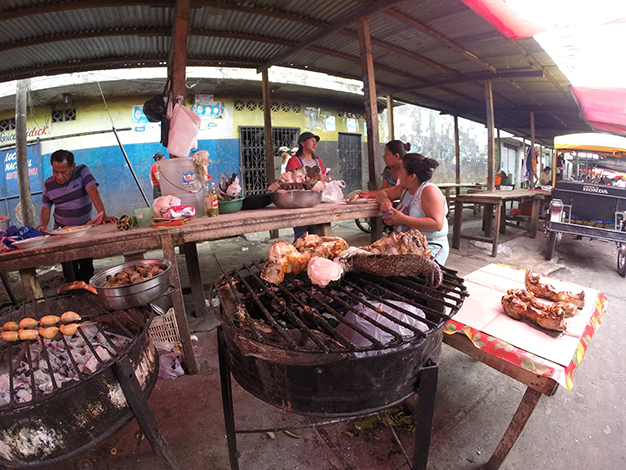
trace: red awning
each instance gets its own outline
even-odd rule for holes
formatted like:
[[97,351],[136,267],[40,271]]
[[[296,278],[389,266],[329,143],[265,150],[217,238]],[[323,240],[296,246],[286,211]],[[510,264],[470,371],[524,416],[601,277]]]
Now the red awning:
[[462,0],[465,4],[498,30],[506,37],[510,39],[517,39],[531,37],[541,32],[548,30],[558,28],[555,24],[548,25],[522,18],[507,4],[506,0]]
[[626,134],[626,88],[603,88],[581,87],[572,87],[572,91],[578,102],[582,110],[583,118],[588,121],[591,126],[598,131],[622,134]]

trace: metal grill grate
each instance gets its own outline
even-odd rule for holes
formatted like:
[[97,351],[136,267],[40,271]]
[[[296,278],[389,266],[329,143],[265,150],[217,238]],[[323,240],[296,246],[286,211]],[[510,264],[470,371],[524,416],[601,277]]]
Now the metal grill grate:
[[[276,286],[267,283],[258,277],[264,263],[258,261],[226,273],[213,285],[212,294],[220,299],[221,311],[213,313],[225,324],[252,340],[296,351],[315,352],[358,352],[395,348],[406,342],[419,342],[442,327],[461,307],[467,294],[463,281],[451,270],[443,267],[444,277],[442,285],[436,289],[426,286],[424,280],[414,277],[398,277],[384,278],[371,274],[347,275],[340,281],[323,288],[312,285],[306,275],[287,275],[283,283]],[[387,339],[382,342],[380,331]],[[420,309],[424,316],[415,312]]]

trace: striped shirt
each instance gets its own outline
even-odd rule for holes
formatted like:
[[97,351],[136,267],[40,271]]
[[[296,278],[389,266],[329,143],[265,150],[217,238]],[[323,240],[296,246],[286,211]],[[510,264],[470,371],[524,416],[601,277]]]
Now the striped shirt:
[[55,208],[54,213],[55,227],[73,226],[82,225],[91,220],[92,206],[92,200],[86,189],[97,183],[98,184],[86,165],[78,165],[74,169],[70,180],[66,183],[61,185],[56,182],[53,176],[48,178],[45,182],[43,192],[42,203],[42,207],[51,208],[54,204]]

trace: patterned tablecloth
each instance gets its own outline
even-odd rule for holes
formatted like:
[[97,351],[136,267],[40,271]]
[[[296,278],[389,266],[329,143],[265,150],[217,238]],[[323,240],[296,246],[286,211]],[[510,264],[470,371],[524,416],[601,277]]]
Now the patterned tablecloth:
[[[447,322],[443,331],[448,334],[464,333],[476,347],[492,355],[500,358],[538,375],[549,377],[571,391],[573,387],[573,379],[574,373],[582,360],[594,334],[602,322],[608,302],[607,296],[598,291],[585,288],[588,311],[588,321],[580,331],[577,344],[572,352],[571,360],[566,366],[544,358],[540,350],[528,351],[503,340],[495,336],[468,325],[472,321],[466,321],[466,324],[453,319]],[[519,274],[522,278],[525,271],[507,266],[491,264],[467,276],[469,278],[490,270],[515,270],[511,274],[515,275]],[[466,303],[459,312],[463,312],[466,319],[468,310],[473,308]],[[501,296],[505,293],[497,289],[492,289],[495,295]],[[468,284],[468,289],[471,299],[472,287]],[[563,281],[554,280],[562,285]],[[512,284],[511,288],[520,287]],[[574,291],[576,286],[572,284]],[[501,315],[505,315],[502,311]]]

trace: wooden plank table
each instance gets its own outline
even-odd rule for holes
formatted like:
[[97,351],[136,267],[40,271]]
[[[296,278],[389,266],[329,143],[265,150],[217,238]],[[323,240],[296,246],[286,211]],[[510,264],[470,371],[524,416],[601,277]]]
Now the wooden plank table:
[[461,188],[476,189],[481,189],[488,186],[483,183],[459,183],[461,184],[453,183],[437,183],[436,186],[444,192],[446,200],[450,207],[451,195],[451,190],[455,188],[455,196],[459,196]]
[[[532,190],[498,190],[494,191],[484,191],[456,196],[455,205],[452,247],[458,249],[460,245],[460,238],[483,241],[492,243],[492,256],[496,257],[499,238],[499,234],[504,232],[506,226],[505,221],[505,204],[509,201],[519,201],[531,199],[533,203],[529,231],[530,238],[536,238],[540,203],[546,194],[542,191]],[[462,219],[462,209],[464,203],[485,204],[485,237],[472,236],[461,233]],[[491,218],[495,207],[495,224],[491,227]]]
[[[607,298],[600,291],[586,290],[586,304],[589,311],[589,320],[585,327],[579,331],[580,335],[574,338],[578,343],[572,358],[567,367],[544,358],[542,348],[535,343],[536,350],[524,350],[493,335],[491,330],[487,333],[453,319],[448,322],[444,328],[443,342],[461,352],[514,379],[526,386],[525,392],[504,434],[484,468],[488,470],[497,470],[501,465],[517,441],[542,395],[553,396],[559,384],[570,390],[572,390],[574,373],[591,342],[593,335],[601,323],[606,312]],[[492,264],[464,277],[469,279],[481,272],[494,272],[494,266],[501,270],[519,273],[519,284],[511,287],[520,287],[523,283],[523,270]],[[481,303],[484,307],[477,310],[485,310],[489,304],[488,295],[484,289],[487,284],[479,285],[476,295],[481,295]],[[457,315],[466,314],[463,318],[470,318],[477,307],[466,302]],[[499,299],[504,292],[501,287],[492,286],[488,288]],[[474,287],[472,282],[466,283],[471,300]],[[476,318],[481,318],[485,313],[476,311]],[[572,290],[579,290],[580,286],[572,285]],[[500,275],[503,280],[509,276]]]
[[198,313],[206,312],[206,308],[200,273],[200,268],[195,242],[211,240],[254,232],[313,224],[320,226],[320,233],[330,234],[330,223],[338,221],[369,217],[376,217],[380,215],[378,203],[374,202],[354,205],[324,203],[312,208],[284,210],[272,206],[261,210],[241,211],[231,214],[223,214],[213,218],[198,217],[181,226],[154,228],[134,228],[128,231],[118,231],[113,224],[94,226],[83,236],[75,238],[56,236],[40,247],[0,252],[0,272],[19,271],[28,300],[44,297],[34,272],[36,268],[87,257],[101,258],[141,249],[162,249],[165,258],[172,263],[170,282],[175,290],[172,297],[187,367],[190,373],[197,373],[198,369],[192,347],[180,281],[180,275],[175,255],[174,246],[182,245],[181,253],[185,255],[194,304]]

